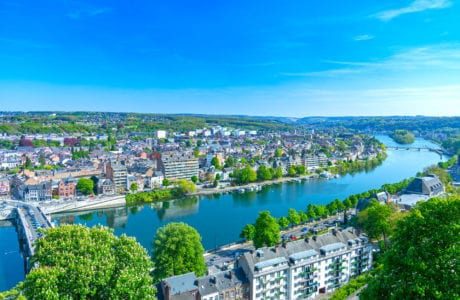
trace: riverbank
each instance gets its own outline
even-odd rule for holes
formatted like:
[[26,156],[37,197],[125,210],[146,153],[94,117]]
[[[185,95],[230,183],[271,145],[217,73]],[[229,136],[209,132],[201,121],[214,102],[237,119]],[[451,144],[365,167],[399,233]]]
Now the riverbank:
[[245,185],[229,186],[217,188],[212,188],[200,189],[193,193],[191,193],[187,196],[195,196],[208,195],[228,193],[238,191],[256,191],[260,187],[279,184],[289,182],[297,182],[310,179],[319,178],[319,175],[313,174],[309,175],[305,175],[296,177],[284,177],[272,180],[250,183]]
[[75,200],[71,201],[67,201],[59,203],[52,202],[46,203],[39,203],[39,205],[43,210],[47,214],[51,214],[67,212],[73,212],[93,210],[98,209],[109,208],[113,208],[117,207],[126,206],[126,202],[124,194],[119,196],[110,197],[94,198],[95,199],[90,198],[83,200],[79,201]]

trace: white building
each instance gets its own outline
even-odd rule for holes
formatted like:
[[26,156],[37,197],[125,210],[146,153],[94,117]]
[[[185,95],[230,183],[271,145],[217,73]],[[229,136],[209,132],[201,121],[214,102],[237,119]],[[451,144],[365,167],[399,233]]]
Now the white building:
[[248,278],[250,287],[250,299],[256,300],[265,299],[293,300],[298,299],[312,299],[320,293],[327,293],[348,282],[351,278],[369,270],[372,262],[371,247],[364,235],[358,236],[351,228],[311,238],[287,243],[280,246],[262,248],[252,253],[247,252],[240,258],[238,263],[245,272]]
[[157,138],[160,139],[165,139],[167,136],[167,132],[164,130],[158,130],[156,133]]

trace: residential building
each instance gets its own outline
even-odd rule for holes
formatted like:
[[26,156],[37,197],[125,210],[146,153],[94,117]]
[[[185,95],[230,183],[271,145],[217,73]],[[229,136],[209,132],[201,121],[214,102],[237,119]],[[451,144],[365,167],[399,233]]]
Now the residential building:
[[156,134],[157,138],[160,139],[165,139],[167,136],[167,132],[164,130],[158,130]]
[[161,158],[159,162],[160,168],[163,172],[165,179],[189,179],[193,176],[198,176],[198,172],[199,168],[198,159],[191,153],[170,152],[166,152],[161,154]]
[[106,166],[106,178],[109,179],[113,182],[115,186],[116,192],[121,193],[125,192],[127,188],[127,175],[128,175],[126,166],[122,165],[123,164],[109,162]]
[[405,190],[403,194],[398,197],[395,202],[403,209],[410,209],[415,206],[418,202],[427,200],[434,197],[444,194],[445,190],[444,186],[436,175],[430,175],[428,176],[415,178],[408,186]]
[[233,270],[225,271],[202,277],[197,279],[196,284],[198,286],[199,296],[201,300],[224,300],[245,299],[249,299],[249,284],[246,276],[241,268],[238,268]]
[[436,175],[430,175],[428,176],[415,178],[408,186],[405,191],[406,194],[418,194],[432,197],[444,193],[444,187],[442,183]]
[[357,235],[352,228],[323,235],[291,242],[278,246],[261,248],[251,253],[247,252],[239,259],[238,264],[244,271],[249,280],[250,290],[250,299],[256,300],[263,299],[293,299],[312,299],[320,293],[326,293],[334,290],[347,282],[353,277],[369,270],[372,262],[371,247],[365,235]]
[[60,181],[59,180],[58,189],[58,196],[61,198],[71,198],[75,197],[76,193],[76,186],[77,182],[76,179],[72,178],[67,178]]
[[10,182],[8,178],[6,177],[0,177],[0,197],[2,196],[6,196],[10,194]]
[[109,179],[99,179],[97,186],[98,194],[101,195],[113,195],[116,193],[116,189],[114,183]]
[[28,201],[46,201],[52,199],[52,186],[51,181],[46,181],[41,183],[33,184],[23,184],[18,186],[15,195],[19,200]]
[[311,170],[319,168],[327,165],[328,161],[328,158],[324,155],[309,155],[311,156],[306,156],[303,158],[303,162],[305,166],[308,170]]
[[249,284],[246,276],[241,268],[238,268],[233,270],[223,271],[210,275],[197,278],[193,272],[167,278],[160,283],[160,292],[159,299],[170,300],[194,299],[199,300],[228,300],[249,299]]

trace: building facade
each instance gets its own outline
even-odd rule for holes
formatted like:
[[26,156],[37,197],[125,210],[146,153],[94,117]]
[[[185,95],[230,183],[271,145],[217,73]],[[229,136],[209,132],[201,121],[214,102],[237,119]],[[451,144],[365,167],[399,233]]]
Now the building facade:
[[58,188],[58,196],[61,198],[71,198],[75,197],[76,193],[76,185],[77,183],[75,179],[71,178],[69,178],[59,181]]
[[175,179],[189,179],[194,176],[198,176],[199,170],[199,166],[198,159],[191,153],[167,152],[161,155],[160,163],[160,168],[163,172],[165,178],[174,180]]
[[250,289],[250,299],[254,300],[269,299],[289,300],[314,298],[321,293],[326,293],[334,290],[347,282],[353,277],[369,270],[372,262],[371,247],[366,236],[357,236],[351,229],[336,231],[332,233],[307,239],[287,243],[280,246],[262,248],[252,253],[246,253],[239,259],[238,263],[243,269],[249,281]]
[[106,167],[106,177],[112,181],[115,187],[116,191],[116,192],[121,193],[125,192],[127,188],[127,174],[128,176],[127,167],[125,166],[117,163],[113,163],[109,162]]

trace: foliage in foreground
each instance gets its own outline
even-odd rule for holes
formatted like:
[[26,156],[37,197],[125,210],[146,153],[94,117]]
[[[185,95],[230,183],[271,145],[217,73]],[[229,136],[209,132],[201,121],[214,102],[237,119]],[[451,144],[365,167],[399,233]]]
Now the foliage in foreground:
[[389,248],[383,256],[382,268],[370,282],[368,286],[361,295],[362,299],[460,299],[460,265],[458,260],[460,256],[460,196],[457,195],[447,199],[432,199],[420,204],[398,223]]
[[132,238],[126,236],[116,237],[110,229],[103,227],[88,228],[80,225],[63,225],[56,228],[46,229],[44,237],[36,241],[36,252],[31,261],[38,265],[27,276],[21,288],[24,295],[29,299],[155,299],[155,291],[150,273],[152,263],[145,249]]
[[370,275],[367,273],[359,276],[350,280],[347,284],[334,291],[333,295],[328,299],[331,300],[343,300],[347,299],[347,297],[351,295],[366,285],[366,284],[369,279]]
[[193,272],[198,276],[204,275],[207,269],[203,255],[204,249],[201,243],[201,237],[197,231],[192,227],[184,223],[170,223],[158,229],[153,244],[154,275],[156,282],[170,276]]

